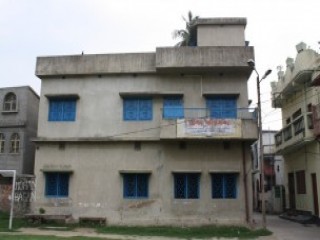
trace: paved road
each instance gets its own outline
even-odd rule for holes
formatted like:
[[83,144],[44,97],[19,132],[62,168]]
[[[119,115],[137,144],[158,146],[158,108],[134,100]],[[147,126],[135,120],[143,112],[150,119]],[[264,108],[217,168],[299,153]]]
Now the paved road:
[[[273,239],[284,240],[320,240],[320,227],[314,224],[306,225],[305,225],[287,220],[282,219],[277,216],[273,215],[268,215],[267,218],[267,228],[274,233],[273,237],[275,238]],[[254,218],[258,225],[261,223],[261,214],[254,214]]]

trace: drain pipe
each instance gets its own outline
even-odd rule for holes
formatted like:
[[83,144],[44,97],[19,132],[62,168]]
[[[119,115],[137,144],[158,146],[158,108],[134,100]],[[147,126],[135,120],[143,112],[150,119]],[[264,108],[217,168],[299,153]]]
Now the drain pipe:
[[250,224],[249,219],[249,212],[248,195],[247,177],[246,168],[246,156],[245,147],[246,145],[244,141],[242,143],[242,156],[243,174],[243,180],[244,188],[245,202],[245,206],[246,222]]

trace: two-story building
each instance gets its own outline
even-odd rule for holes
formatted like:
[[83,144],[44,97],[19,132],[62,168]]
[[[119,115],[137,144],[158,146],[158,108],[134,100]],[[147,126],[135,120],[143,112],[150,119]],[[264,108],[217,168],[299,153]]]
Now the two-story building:
[[252,70],[247,64],[248,59],[254,58],[254,48],[246,45],[244,33],[247,19],[239,18],[219,18],[215,19],[198,19],[197,24],[197,47],[162,47],[151,53],[136,53],[37,57],[36,74],[42,81],[35,172],[37,179],[35,209],[44,208],[48,214],[71,214],[75,220],[84,217],[103,217],[111,224],[158,225],[194,225],[224,223],[245,224],[251,220],[251,169],[250,146],[257,137],[257,126],[254,109],[248,109],[248,99],[247,82]]
[[32,88],[26,86],[21,87],[15,87],[1,88],[0,91],[0,164],[0,170],[16,170],[18,175],[25,174],[33,174],[35,151],[35,145],[30,139],[36,137],[37,129],[38,117],[39,97]]
[[305,43],[301,43],[296,46],[298,52],[295,60],[289,57],[286,61],[286,68],[284,72],[279,68],[278,77],[278,81],[271,84],[272,88],[272,99],[273,107],[281,108],[282,112],[282,124],[283,128],[275,135],[276,147],[276,151],[282,154],[284,158],[287,171],[286,179],[288,191],[288,198],[287,208],[309,212],[318,217],[319,217],[319,201],[318,194],[320,190],[320,185],[318,184],[320,173],[320,148],[318,140],[319,132],[318,124],[319,120],[317,110],[320,103],[319,87],[317,87],[319,79],[320,61],[319,54],[315,51],[307,48]]
[[10,200],[12,188],[12,182],[13,172],[6,172],[9,170],[16,170],[17,179],[16,198],[15,212],[25,212],[29,209],[27,205],[31,200],[31,189],[26,187],[20,188],[20,182],[30,181],[34,179],[32,175],[34,170],[35,152],[35,144],[30,140],[36,137],[37,133],[38,114],[39,104],[39,97],[33,89],[27,86],[20,87],[16,87],[0,88],[0,170],[6,170],[4,171],[0,171],[0,210],[7,211],[10,209]]

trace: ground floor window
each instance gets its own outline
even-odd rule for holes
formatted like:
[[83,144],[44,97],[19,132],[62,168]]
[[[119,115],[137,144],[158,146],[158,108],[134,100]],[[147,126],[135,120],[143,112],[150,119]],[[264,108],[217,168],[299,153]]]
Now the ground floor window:
[[45,174],[46,180],[45,191],[45,195],[48,197],[68,197],[69,193],[69,173],[53,172],[48,172]]
[[199,197],[199,186],[200,174],[198,173],[174,173],[174,198],[179,199],[198,199]]
[[237,174],[235,173],[213,173],[211,174],[212,186],[212,198],[215,199],[235,199],[237,196]]
[[124,173],[123,176],[123,197],[126,198],[148,198],[148,186],[149,174],[145,173]]
[[296,175],[297,193],[298,194],[306,194],[306,186],[305,175],[305,171],[301,170],[303,171],[298,171],[295,173]]

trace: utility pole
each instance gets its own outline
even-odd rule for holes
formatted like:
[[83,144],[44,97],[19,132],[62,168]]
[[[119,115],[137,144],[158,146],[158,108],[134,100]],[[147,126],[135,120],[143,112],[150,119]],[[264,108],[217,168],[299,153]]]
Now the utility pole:
[[262,226],[265,230],[266,226],[266,216],[265,195],[265,188],[264,181],[265,183],[264,162],[263,142],[262,129],[262,124],[261,109],[260,88],[260,82],[264,79],[272,72],[270,69],[266,71],[262,78],[260,79],[259,73],[256,69],[254,60],[250,59],[249,59],[247,63],[256,73],[257,75],[256,82],[257,80],[257,92],[258,104],[257,102],[258,108],[258,122],[259,142],[259,156],[260,166],[261,182],[260,184],[262,189],[261,194],[261,201],[262,221]]

